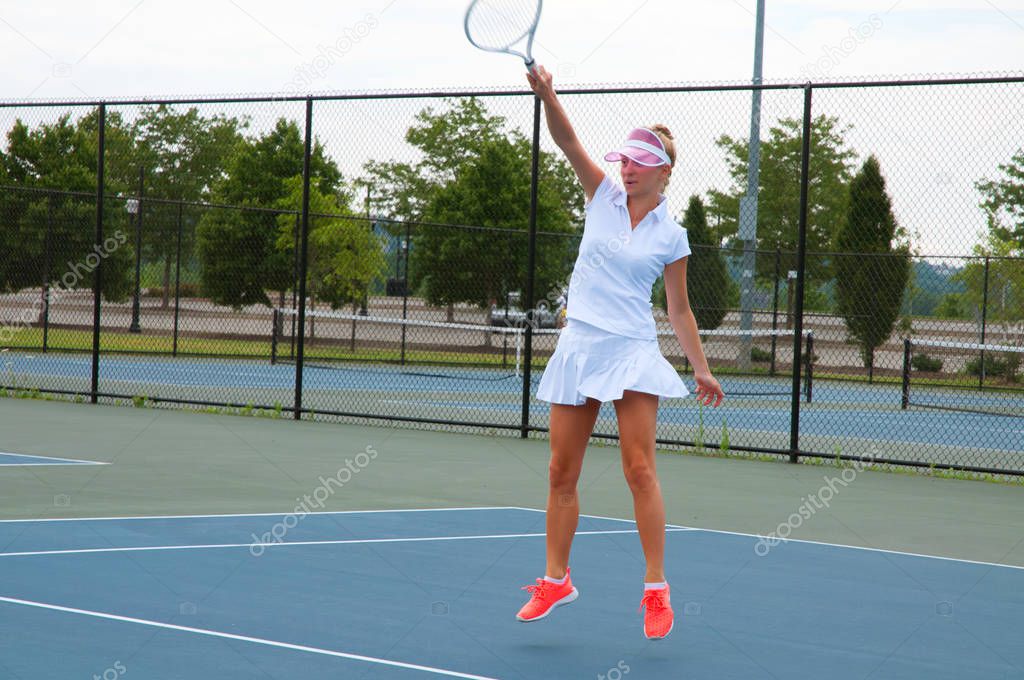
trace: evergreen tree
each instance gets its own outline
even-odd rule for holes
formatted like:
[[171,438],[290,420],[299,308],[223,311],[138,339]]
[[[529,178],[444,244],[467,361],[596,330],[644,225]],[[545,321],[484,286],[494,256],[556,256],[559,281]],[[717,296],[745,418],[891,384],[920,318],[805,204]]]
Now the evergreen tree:
[[[731,288],[736,286],[729,276],[726,263],[708,226],[705,208],[702,200],[695,195],[690,198],[682,225],[686,230],[693,255],[687,261],[686,285],[690,304],[700,329],[711,330],[719,326],[726,315]],[[657,305],[667,310],[667,299],[664,288],[664,283],[660,280],[656,290]]]
[[910,273],[909,247],[905,242],[905,233],[897,224],[877,158],[871,155],[851,182],[847,216],[840,229],[837,241],[839,253],[836,257],[836,293],[839,313],[844,319],[850,334],[860,347],[863,363],[873,378],[874,351],[890,337],[899,314],[903,295]]

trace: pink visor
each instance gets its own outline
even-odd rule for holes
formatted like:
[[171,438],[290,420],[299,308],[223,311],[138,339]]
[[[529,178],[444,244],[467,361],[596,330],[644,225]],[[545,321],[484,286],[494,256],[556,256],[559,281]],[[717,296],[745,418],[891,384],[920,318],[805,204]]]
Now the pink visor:
[[659,136],[647,128],[637,128],[630,132],[625,143],[620,148],[605,155],[604,160],[611,162],[619,162],[625,157],[641,165],[648,166],[658,166],[672,163]]

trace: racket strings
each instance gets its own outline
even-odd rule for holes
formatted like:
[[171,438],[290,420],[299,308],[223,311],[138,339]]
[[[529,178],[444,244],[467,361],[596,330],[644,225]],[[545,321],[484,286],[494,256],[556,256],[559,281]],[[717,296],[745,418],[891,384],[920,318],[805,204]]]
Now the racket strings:
[[481,47],[502,50],[507,49],[528,34],[536,21],[539,3],[535,0],[477,0],[468,12],[466,26],[467,32],[474,43]]

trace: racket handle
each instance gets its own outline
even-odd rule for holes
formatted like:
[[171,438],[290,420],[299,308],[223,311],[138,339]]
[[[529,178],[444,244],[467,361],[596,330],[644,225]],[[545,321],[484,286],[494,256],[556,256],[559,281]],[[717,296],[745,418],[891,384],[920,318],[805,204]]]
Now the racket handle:
[[532,58],[527,61],[525,61],[525,65],[528,71],[536,75],[535,69],[537,64],[535,59]]

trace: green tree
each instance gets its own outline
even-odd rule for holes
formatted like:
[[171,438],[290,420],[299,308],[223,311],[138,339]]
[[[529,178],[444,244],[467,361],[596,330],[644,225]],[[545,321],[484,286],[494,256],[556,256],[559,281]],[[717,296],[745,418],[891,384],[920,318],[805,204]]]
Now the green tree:
[[[736,287],[728,273],[727,265],[708,227],[705,208],[701,198],[695,195],[690,198],[682,223],[686,231],[693,255],[688,258],[686,281],[689,301],[700,329],[711,330],[719,327],[727,312],[731,290]],[[656,302],[662,309],[668,310],[663,278],[658,280]]]
[[[54,123],[43,123],[31,129],[19,118],[8,132],[5,149],[0,152],[0,175],[4,184],[15,188],[0,193],[0,242],[6,256],[0,259],[0,289],[13,290],[41,286],[44,276],[64,289],[90,288],[94,285],[96,256],[103,255],[103,297],[117,302],[126,299],[131,290],[132,250],[125,239],[126,217],[120,205],[106,203],[105,233],[113,240],[98,253],[94,251],[96,171],[98,144],[98,115],[91,112],[73,122],[70,114],[63,114]],[[115,154],[130,148],[130,134],[120,115],[114,111],[106,117],[107,149]],[[107,193],[116,193],[123,188],[114,176],[107,181]]]
[[877,158],[870,156],[850,184],[848,211],[838,236],[839,254],[836,259],[836,293],[839,313],[844,319],[850,334],[860,347],[863,362],[869,371],[869,378],[873,378],[874,352],[892,334],[910,274],[910,258],[905,231],[897,224]]
[[[192,201],[201,201],[209,198],[212,185],[224,177],[227,159],[241,139],[241,130],[247,126],[247,121],[218,115],[204,118],[194,106],[184,111],[163,104],[153,107],[144,107],[133,125],[132,132],[135,141],[133,177],[123,178],[136,194],[138,167],[143,169],[146,198]],[[177,251],[177,234],[176,212],[156,204],[146,206],[143,240],[143,254],[149,261],[162,262],[162,306],[169,306],[171,267]],[[182,252],[193,251],[192,230],[182,230]]]
[[[806,270],[810,288],[830,278],[830,263],[826,258],[812,254],[831,250],[838,228],[846,214],[855,153],[846,145],[845,134],[851,127],[842,125],[837,117],[821,115],[812,121],[809,179]],[[799,231],[802,136],[802,120],[795,118],[782,118],[770,129],[767,138],[761,141],[758,199],[757,247],[766,250],[782,249],[781,272],[795,270]],[[723,135],[716,143],[725,153],[733,187],[727,191],[711,190],[709,194],[709,212],[720,220],[715,235],[719,241],[738,245],[739,198],[746,194],[749,140]],[[763,283],[772,284],[775,274],[775,258],[761,253],[757,259],[756,276]]]
[[[334,310],[346,304],[358,305],[370,283],[382,275],[386,267],[383,241],[373,233],[367,220],[353,216],[342,202],[344,195],[322,193],[317,186],[310,186],[310,224],[307,268],[308,272],[307,289],[310,298],[327,302]],[[290,212],[278,216],[277,249],[288,257],[294,257],[295,212],[301,209],[302,193],[302,176],[297,176],[286,181],[288,195],[279,202],[279,207]]]
[[[417,163],[373,162],[365,166],[379,209],[393,219],[417,224],[410,249],[410,285],[431,304],[447,306],[451,320],[454,303],[467,303],[484,307],[511,292],[525,293],[530,195],[531,142],[517,130],[509,130],[503,117],[490,115],[476,98],[458,100],[450,109],[438,112],[429,107],[417,114],[416,124],[407,131],[406,140],[423,154]],[[582,215],[582,194],[571,168],[563,159],[541,152],[537,222],[538,234],[536,296],[542,301],[567,278],[572,263],[566,252],[574,243],[568,236]]]
[[[976,186],[982,196],[981,207],[987,218],[988,232],[981,244],[975,246],[974,253],[980,256],[990,256],[989,265],[988,300],[986,316],[990,326],[997,333],[989,335],[993,342],[1020,347],[1024,346],[1024,149],[1019,149],[1009,162],[998,166],[1000,175],[995,179],[977,181]],[[976,261],[968,265],[957,277],[967,286],[964,298],[980,317],[984,294],[984,263]],[[1013,382],[1020,367],[1020,353],[1007,353],[1007,379]]]
[[[1008,235],[1005,231],[993,230],[988,233],[985,241],[974,248],[974,253],[980,257],[988,257],[988,288],[986,301],[985,280],[985,263],[983,259],[973,261],[954,277],[967,287],[962,299],[974,313],[976,318],[980,319],[983,305],[987,303],[985,313],[988,331],[986,337],[986,342],[1019,347],[1024,347],[1024,265],[1016,238],[1004,239],[1000,235]],[[1007,380],[1014,381],[1020,368],[1020,352],[1006,352]]]
[[989,229],[998,241],[1010,243],[1010,251],[1024,256],[1024,147],[1013,156],[1009,162],[998,166],[1001,176],[994,180],[984,179],[975,184],[982,196],[981,206],[987,216]]
[[[246,139],[236,145],[228,161],[225,175],[215,182],[211,193],[215,202],[251,209],[208,209],[197,226],[197,250],[200,262],[200,274],[203,291],[215,302],[237,308],[252,304],[271,305],[266,291],[279,291],[281,305],[286,292],[294,283],[294,250],[287,252],[278,248],[278,207],[289,194],[289,180],[302,174],[304,150],[303,136],[296,124],[281,118],[272,130],[254,139]],[[333,160],[327,157],[318,140],[313,147],[310,164],[312,185],[322,194],[343,195],[342,175]]]
[[965,319],[970,317],[964,307],[964,293],[947,293],[941,299],[934,312],[938,318],[947,319]]

